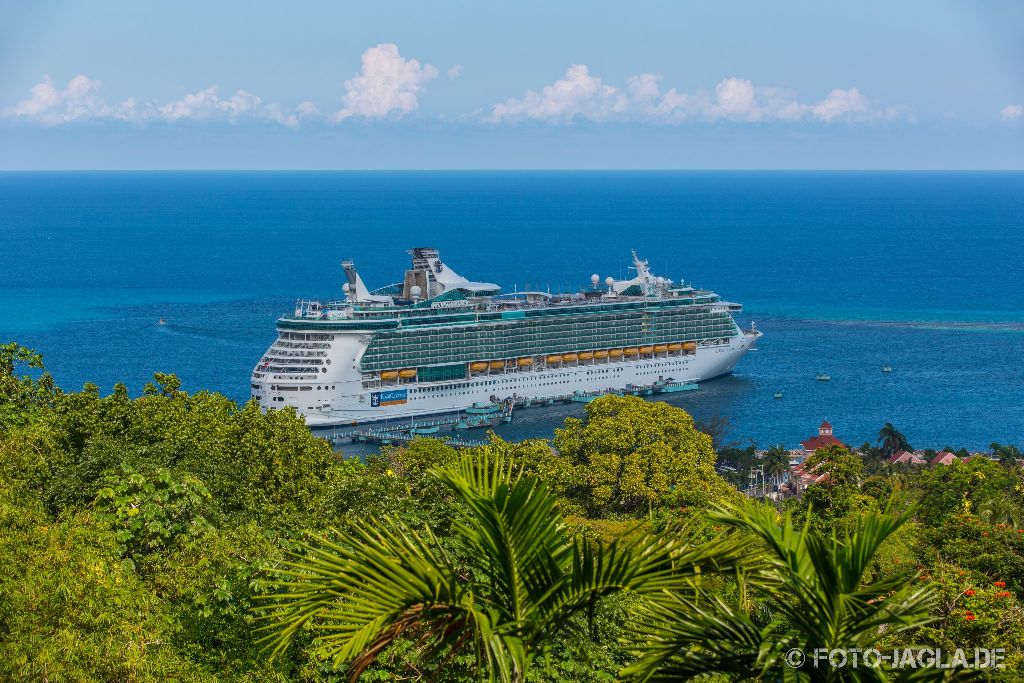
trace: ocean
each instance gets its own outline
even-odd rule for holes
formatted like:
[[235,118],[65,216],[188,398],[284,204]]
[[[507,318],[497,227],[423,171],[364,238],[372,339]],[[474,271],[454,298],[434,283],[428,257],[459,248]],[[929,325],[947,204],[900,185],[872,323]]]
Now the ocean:
[[[631,248],[649,260],[655,273],[708,288],[745,306],[741,325],[755,321],[765,335],[732,375],[670,400],[702,419],[719,416],[729,419],[729,442],[795,446],[827,418],[840,438],[852,444],[875,440],[882,423],[893,422],[916,447],[984,449],[992,442],[1024,444],[1024,173],[794,172],[199,172],[65,173],[0,173],[0,342],[17,341],[39,351],[61,387],[74,391],[90,380],[108,392],[119,381],[138,393],[155,371],[176,373],[189,391],[212,390],[245,401],[252,368],[275,336],[273,321],[299,298],[339,298],[343,279],[339,261],[352,257],[370,288],[400,280],[410,246],[437,246],[446,262],[464,276],[513,288],[564,290],[589,286],[590,275],[627,277]],[[567,415],[582,415],[581,405],[523,411],[498,433],[507,438],[548,437]],[[831,382],[816,382],[817,372],[829,373]]]

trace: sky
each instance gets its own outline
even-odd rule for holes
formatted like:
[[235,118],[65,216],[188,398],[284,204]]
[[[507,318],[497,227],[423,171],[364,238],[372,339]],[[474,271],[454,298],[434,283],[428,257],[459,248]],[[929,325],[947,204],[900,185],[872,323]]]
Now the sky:
[[0,1],[0,170],[129,169],[593,169],[1024,169],[1024,1],[823,1],[621,2],[583,1],[451,2],[251,2]]

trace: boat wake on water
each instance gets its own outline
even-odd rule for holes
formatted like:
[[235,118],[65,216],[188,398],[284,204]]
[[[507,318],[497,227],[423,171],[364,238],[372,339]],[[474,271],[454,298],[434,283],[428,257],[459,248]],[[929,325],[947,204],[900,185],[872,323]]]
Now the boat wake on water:
[[842,320],[800,319],[799,322],[805,324],[829,326],[914,329],[935,330],[1024,333],[1024,321],[940,321],[918,320],[858,320],[854,319]]

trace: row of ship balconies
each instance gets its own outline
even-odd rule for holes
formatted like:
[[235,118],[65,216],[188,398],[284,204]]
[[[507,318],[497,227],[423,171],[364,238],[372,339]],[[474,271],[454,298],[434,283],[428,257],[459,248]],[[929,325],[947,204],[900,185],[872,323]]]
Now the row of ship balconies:
[[[519,372],[585,365],[591,365],[631,361],[642,359],[686,356],[695,354],[698,346],[697,342],[690,341],[638,346],[632,346],[598,350],[541,355],[485,361],[475,361],[466,363],[466,376],[486,374],[502,374],[508,372]],[[373,384],[374,379],[378,376],[381,383],[406,383],[419,381],[419,370],[415,368],[402,368],[381,371],[377,376],[364,374],[364,379],[370,378],[364,385]]]

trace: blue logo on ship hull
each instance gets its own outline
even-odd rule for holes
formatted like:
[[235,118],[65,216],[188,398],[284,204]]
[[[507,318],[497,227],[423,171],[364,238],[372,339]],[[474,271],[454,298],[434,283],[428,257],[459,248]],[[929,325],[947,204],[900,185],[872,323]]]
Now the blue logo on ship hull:
[[405,388],[400,390],[393,390],[381,392],[375,392],[371,393],[371,407],[379,407],[384,406],[406,404],[408,391]]

